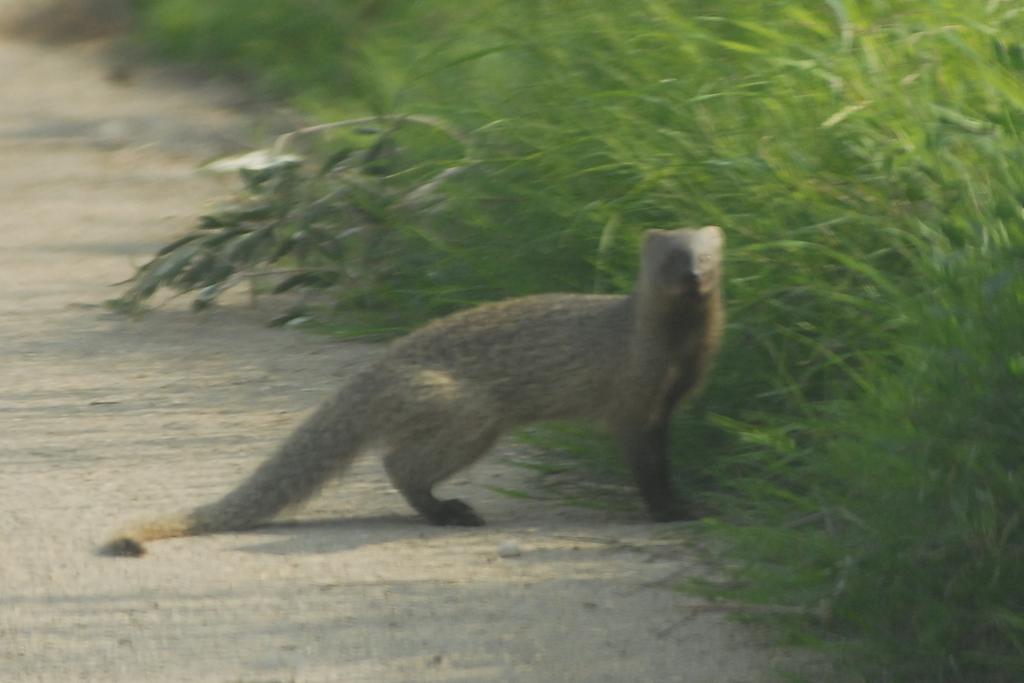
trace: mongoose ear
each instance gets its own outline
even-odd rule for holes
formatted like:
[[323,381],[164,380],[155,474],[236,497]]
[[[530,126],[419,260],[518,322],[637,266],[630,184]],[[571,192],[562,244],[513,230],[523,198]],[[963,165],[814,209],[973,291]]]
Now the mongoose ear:
[[700,231],[705,239],[709,240],[720,248],[725,246],[725,235],[723,230],[719,226],[713,225],[709,225],[701,228]]
[[651,229],[644,232],[641,253],[641,260],[644,269],[653,272],[657,268],[656,264],[660,263],[664,259],[664,255],[672,250],[673,243],[671,231],[656,229]]
[[647,229],[643,234],[644,242],[646,243],[655,240],[663,239],[670,231],[659,229]]

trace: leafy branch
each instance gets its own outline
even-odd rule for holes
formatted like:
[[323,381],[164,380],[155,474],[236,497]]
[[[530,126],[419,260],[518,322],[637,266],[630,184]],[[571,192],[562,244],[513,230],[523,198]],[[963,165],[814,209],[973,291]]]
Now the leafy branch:
[[[238,173],[243,185],[239,198],[217,211],[200,217],[196,225],[186,234],[163,247],[126,282],[128,289],[108,305],[122,312],[138,312],[161,287],[196,294],[191,303],[195,311],[212,306],[221,294],[243,281],[264,278],[275,279],[270,292],[369,287],[380,265],[377,252],[398,223],[443,210],[445,202],[444,185],[474,164],[471,140],[439,118],[417,115],[358,118],[312,126],[280,135],[270,148],[214,161],[204,168],[215,173]],[[400,143],[400,132],[411,124],[448,138],[463,150],[460,162],[437,169],[437,164],[418,163]],[[338,148],[320,141],[301,153],[292,151],[298,143],[342,128],[352,131]]]

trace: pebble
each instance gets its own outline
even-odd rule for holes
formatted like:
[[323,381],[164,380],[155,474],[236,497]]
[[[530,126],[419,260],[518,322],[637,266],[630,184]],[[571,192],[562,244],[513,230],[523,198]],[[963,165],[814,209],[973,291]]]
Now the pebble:
[[506,540],[501,543],[498,548],[498,556],[505,558],[518,557],[523,553],[517,541],[513,540]]

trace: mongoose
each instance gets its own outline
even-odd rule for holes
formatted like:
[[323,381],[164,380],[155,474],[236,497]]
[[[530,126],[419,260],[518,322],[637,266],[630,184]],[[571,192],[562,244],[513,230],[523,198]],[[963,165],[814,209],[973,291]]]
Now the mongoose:
[[696,229],[650,230],[644,236],[638,281],[630,295],[545,294],[487,304],[444,317],[400,339],[317,410],[245,481],[218,501],[184,514],[139,524],[100,548],[103,554],[140,556],[147,540],[250,528],[313,495],[329,478],[341,474],[359,453],[370,448],[381,449],[388,478],[413,508],[432,524],[472,526],[484,524],[474,509],[461,500],[435,498],[432,487],[483,456],[499,436],[513,428],[543,420],[587,417],[605,423],[621,442],[641,494],[654,521],[686,518],[688,510],[673,497],[667,459],[667,424],[674,405],[699,390],[719,345],[725,318],[720,289],[724,235],[717,226]]

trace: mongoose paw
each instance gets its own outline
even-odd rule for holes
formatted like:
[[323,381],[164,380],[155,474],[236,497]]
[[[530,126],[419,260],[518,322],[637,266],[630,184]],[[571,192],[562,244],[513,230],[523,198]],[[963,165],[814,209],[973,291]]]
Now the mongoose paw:
[[650,510],[650,516],[653,521],[660,523],[678,521],[690,521],[698,519],[702,516],[697,514],[692,507],[684,503],[674,501],[669,505]]
[[486,523],[469,504],[457,499],[442,500],[436,513],[430,521],[436,525],[447,526],[482,526]]

